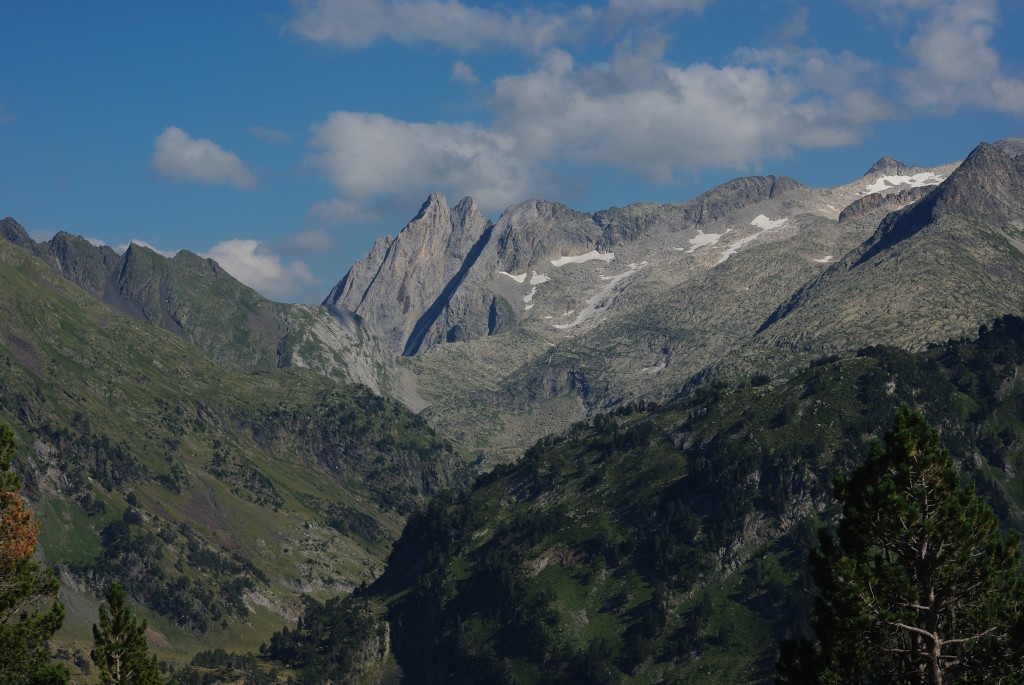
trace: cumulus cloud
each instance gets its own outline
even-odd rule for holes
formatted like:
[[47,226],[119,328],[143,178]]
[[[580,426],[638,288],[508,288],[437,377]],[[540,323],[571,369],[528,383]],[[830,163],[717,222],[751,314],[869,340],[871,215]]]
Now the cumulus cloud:
[[562,14],[544,12],[531,8],[518,12],[472,6],[456,0],[295,0],[296,16],[286,25],[286,29],[314,42],[350,48],[362,48],[384,38],[401,44],[436,43],[462,52],[499,46],[530,50],[543,49],[563,39],[593,18],[595,12],[586,5]]
[[793,146],[835,146],[849,143],[882,114],[884,107],[869,90],[858,85],[871,66],[853,59],[836,58],[824,52],[745,52],[735,64],[721,68],[701,63],[679,68],[644,53],[620,53],[609,63],[579,68],[568,53],[553,52],[540,69],[526,75],[505,77],[496,81],[493,107],[497,128],[511,135],[535,155],[562,153],[583,162],[598,162],[635,169],[656,180],[668,181],[676,170],[709,167],[747,168],[769,157],[787,153]]
[[233,239],[218,243],[201,256],[215,260],[232,276],[268,297],[284,299],[295,296],[303,285],[312,285],[318,282],[305,262],[296,260],[287,265],[279,255],[260,241],[248,239]]
[[472,195],[483,208],[502,209],[510,203],[521,199],[528,186],[530,177],[528,165],[519,155],[517,141],[514,137],[467,123],[419,123],[402,121],[378,114],[335,112],[322,124],[315,127],[312,145],[317,151],[313,161],[321,167],[343,196],[343,203],[370,198],[379,194],[397,195],[426,188],[457,188],[459,192]]
[[[337,187],[339,197],[312,208],[318,218],[351,221],[367,219],[369,207],[387,197],[406,199],[431,190],[473,195],[486,211],[499,210],[547,187],[551,168],[595,163],[634,170],[658,182],[669,182],[679,173],[717,167],[744,171],[799,148],[837,147],[856,143],[878,122],[900,116],[900,106],[945,111],[967,106],[1024,114],[1024,82],[1006,73],[991,42],[998,20],[995,0],[847,0],[897,28],[910,67],[901,71],[852,54],[798,46],[809,27],[809,7],[798,6],[764,43],[786,49],[737,49],[724,64],[676,64],[666,59],[669,38],[653,29],[652,16],[704,11],[714,0],[610,0],[596,7],[578,7],[556,15],[546,11],[482,8],[457,0],[297,0],[297,15],[288,28],[311,40],[355,49],[382,39],[409,44],[428,41],[464,52],[494,45],[535,51],[538,63],[528,72],[499,77],[490,84],[490,124],[409,122],[379,114],[338,111],[313,128],[311,158]],[[583,35],[618,40],[608,60],[581,64],[561,46]],[[466,61],[458,60],[452,66],[451,79],[474,84],[478,78]]]
[[885,21],[901,26],[913,24],[912,33],[905,46],[906,53],[913,63],[912,67],[901,70],[898,77],[908,105],[947,112],[966,107],[1024,114],[1024,80],[1005,74],[992,41],[999,18],[997,3],[992,0],[858,0],[857,5],[875,12]]
[[256,185],[256,179],[236,155],[225,150],[212,141],[204,139],[193,139],[183,130],[173,126],[167,128],[155,139],[154,152],[151,162],[153,169],[166,178],[191,180],[207,184],[216,184],[227,183],[240,188],[250,188]]
[[853,143],[875,122],[891,115],[891,109],[869,84],[877,78],[877,66],[850,55],[834,55],[822,50],[740,51],[731,65],[720,67],[700,63],[680,68],[665,62],[658,44],[647,42],[634,49],[620,48],[610,62],[581,66],[565,51],[551,50],[536,71],[500,78],[493,83],[492,125],[406,122],[377,114],[336,112],[313,130],[314,159],[338,189],[340,197],[313,210],[323,218],[351,219],[361,212],[366,200],[384,195],[404,197],[433,190],[472,195],[486,211],[499,210],[541,189],[539,175],[549,162],[598,163],[632,169],[660,182],[669,182],[677,172],[713,167],[744,170],[799,147],[832,147]]
[[455,81],[468,84],[474,84],[478,82],[478,78],[471,67],[465,61],[459,60],[453,64],[452,71],[452,77]]

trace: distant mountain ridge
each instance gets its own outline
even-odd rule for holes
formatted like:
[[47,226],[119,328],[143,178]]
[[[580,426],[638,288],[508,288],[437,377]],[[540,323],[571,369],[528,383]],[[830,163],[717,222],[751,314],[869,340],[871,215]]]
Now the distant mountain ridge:
[[[635,399],[668,398],[698,374],[747,374],[759,368],[788,369],[816,351],[848,351],[873,341],[916,348],[970,332],[997,315],[1022,312],[1013,296],[1022,277],[1021,141],[982,144],[963,162],[925,169],[883,156],[860,180],[835,188],[814,189],[787,178],[755,177],[732,180],[686,203],[633,205],[586,214],[536,199],[510,207],[492,227],[479,220],[472,235],[485,245],[459,264],[459,251],[418,249],[425,243],[441,245],[462,235],[451,221],[443,196],[433,194],[418,217],[394,238],[385,239],[344,278],[326,302],[363,315],[372,330],[383,320],[405,327],[389,339],[392,352],[412,356],[429,419],[446,434],[467,442],[470,451],[512,457],[533,439],[592,413]],[[419,294],[417,303],[399,297],[408,274],[445,273]],[[902,234],[924,241],[909,261]],[[356,299],[352,282],[368,283]],[[964,253],[951,252],[955,243],[971,247]],[[385,255],[410,254],[403,263]],[[990,228],[972,232],[967,227],[980,224]]]
[[158,326],[190,341],[217,361],[232,369],[263,370],[293,365],[309,367],[337,380],[363,383],[379,394],[395,393],[396,373],[390,358],[378,340],[367,331],[358,317],[346,312],[272,302],[236,280],[214,261],[183,249],[170,259],[132,242],[121,255],[107,245],[94,245],[84,238],[61,231],[48,241],[36,244],[21,225],[9,217],[0,222],[3,238],[39,257],[59,274],[120,313]]
[[[1022,280],[1021,254],[1024,247],[1021,139],[979,145],[965,161],[926,169],[883,156],[859,180],[834,188],[811,188],[783,176],[736,178],[684,203],[643,203],[586,214],[547,200],[529,200],[510,207],[492,223],[469,197],[450,207],[442,193],[433,193],[397,237],[384,236],[340,280],[319,308],[270,304],[225,275],[213,262],[184,254],[168,261],[136,245],[122,256],[63,234],[32,248],[61,273],[125,312],[186,336],[223,363],[246,369],[301,364],[342,380],[355,380],[422,410],[433,426],[488,462],[513,459],[535,439],[589,415],[637,399],[665,399],[703,378],[792,369],[814,353],[850,351],[873,341],[915,348],[968,333],[995,316],[1022,313],[1013,296]],[[7,225],[3,235],[24,247],[29,236]],[[212,328],[210,321],[231,321],[229,327]],[[203,285],[187,295],[185,283]]]

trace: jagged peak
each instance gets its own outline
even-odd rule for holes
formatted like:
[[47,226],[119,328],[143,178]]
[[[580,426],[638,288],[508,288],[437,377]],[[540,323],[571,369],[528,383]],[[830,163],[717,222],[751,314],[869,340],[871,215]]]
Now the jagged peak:
[[477,204],[474,198],[465,195],[453,209],[460,211],[477,211]]
[[865,174],[868,177],[882,175],[906,175],[914,169],[891,156],[885,155],[875,162]]
[[31,248],[35,243],[21,224],[11,217],[5,217],[0,223],[0,236],[12,243],[21,247]]
[[431,193],[421,207],[419,211],[412,221],[414,222],[418,221],[430,215],[436,214],[442,211],[447,212],[449,210],[446,198],[443,193],[435,191]]

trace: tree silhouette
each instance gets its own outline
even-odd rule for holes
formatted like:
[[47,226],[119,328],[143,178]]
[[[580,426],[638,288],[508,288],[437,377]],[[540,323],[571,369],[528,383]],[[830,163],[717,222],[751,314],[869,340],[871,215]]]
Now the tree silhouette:
[[135,618],[128,602],[125,590],[118,584],[114,582],[106,599],[107,603],[99,607],[99,623],[93,625],[94,647],[90,656],[98,668],[101,685],[157,685],[161,682],[156,657],[150,654],[148,642],[145,637],[146,622]]
[[62,624],[64,617],[63,605],[54,600],[48,610],[42,606],[49,598],[56,598],[60,584],[50,570],[42,568],[31,558],[35,551],[39,525],[20,497],[20,479],[10,468],[13,460],[14,444],[12,432],[8,426],[0,424],[0,682],[16,684],[54,684],[68,682],[68,672],[63,665],[50,662],[49,641]]
[[820,550],[811,555],[812,573],[819,590],[812,621],[817,640],[783,644],[776,683],[901,683],[926,685],[1024,682],[1024,654],[1019,540],[1015,534],[1004,540],[994,513],[971,489],[962,487],[949,453],[940,447],[937,432],[918,414],[902,406],[882,446],[877,443],[864,465],[836,483],[836,496],[843,510],[836,536],[822,532]]

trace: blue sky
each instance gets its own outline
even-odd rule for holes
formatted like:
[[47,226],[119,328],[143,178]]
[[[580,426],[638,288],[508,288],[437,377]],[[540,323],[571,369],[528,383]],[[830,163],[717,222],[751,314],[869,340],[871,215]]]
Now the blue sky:
[[587,212],[640,201],[681,202],[737,175],[784,174],[816,187],[850,182],[886,153],[911,164],[934,165],[963,158],[978,142],[1024,136],[1024,0],[596,0],[592,2],[499,3],[481,0],[101,1],[14,0],[0,4],[3,37],[0,93],[0,216],[13,216],[40,240],[61,229],[118,247],[134,240],[170,253],[183,248],[218,259],[230,273],[276,300],[318,302],[378,236],[399,231],[431,191],[441,190],[452,204],[470,194],[493,219],[509,204],[540,196]]

